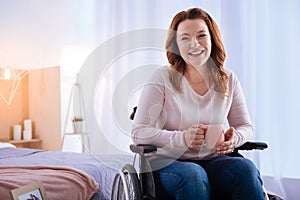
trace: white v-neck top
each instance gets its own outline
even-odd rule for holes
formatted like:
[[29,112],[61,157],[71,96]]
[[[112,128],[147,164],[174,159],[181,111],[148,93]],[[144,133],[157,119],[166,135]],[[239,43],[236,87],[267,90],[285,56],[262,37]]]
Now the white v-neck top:
[[194,124],[203,124],[207,125],[216,124],[223,124],[228,120],[229,125],[235,128],[235,134],[237,137],[237,146],[241,145],[253,137],[253,129],[246,105],[245,99],[238,79],[233,72],[227,70],[228,78],[228,96],[226,97],[214,90],[212,85],[206,93],[202,96],[195,92],[184,77],[181,82],[182,93],[175,91],[169,79],[169,71],[170,67],[162,67],[155,71],[148,83],[144,87],[139,101],[137,110],[133,124],[132,137],[135,144],[151,144],[158,147],[157,155],[162,155],[178,159],[203,159],[208,158],[214,155],[215,151],[199,151],[192,150],[187,147],[184,140],[183,133]]

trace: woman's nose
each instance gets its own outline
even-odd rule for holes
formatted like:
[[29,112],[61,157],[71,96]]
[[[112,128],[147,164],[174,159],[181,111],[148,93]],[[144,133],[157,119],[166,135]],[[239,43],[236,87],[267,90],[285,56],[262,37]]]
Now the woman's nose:
[[193,48],[195,48],[199,46],[200,45],[198,40],[196,38],[192,38],[191,41],[190,47],[191,46]]

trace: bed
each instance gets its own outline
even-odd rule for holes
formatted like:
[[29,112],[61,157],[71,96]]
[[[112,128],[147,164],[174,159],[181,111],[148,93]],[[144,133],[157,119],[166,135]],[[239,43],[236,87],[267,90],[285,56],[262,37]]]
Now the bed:
[[65,152],[60,152],[23,148],[16,148],[11,145],[3,146],[3,142],[0,146],[0,199],[9,199],[9,191],[16,188],[39,180],[43,183],[48,199],[62,199],[66,200],[71,199],[82,199],[103,200],[110,199],[113,179],[118,169],[122,168],[127,163],[131,163],[134,158],[130,155],[99,155],[95,156],[90,154]]

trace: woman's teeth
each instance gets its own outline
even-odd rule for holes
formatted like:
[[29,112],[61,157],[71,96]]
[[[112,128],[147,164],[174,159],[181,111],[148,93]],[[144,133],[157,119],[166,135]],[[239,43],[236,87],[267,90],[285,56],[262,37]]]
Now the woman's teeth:
[[188,54],[193,55],[198,55],[204,52],[202,49],[201,51],[191,52]]

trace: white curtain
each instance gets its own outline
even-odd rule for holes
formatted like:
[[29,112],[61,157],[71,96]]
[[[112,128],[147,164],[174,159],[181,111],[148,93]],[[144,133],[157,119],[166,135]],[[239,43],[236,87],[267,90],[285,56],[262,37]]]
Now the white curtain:
[[229,0],[222,3],[221,26],[223,36],[228,56],[226,66],[236,72],[242,82],[248,105],[255,127],[255,139],[269,143],[269,148],[262,152],[256,152],[250,155],[258,165],[268,190],[278,194],[285,199],[298,199],[300,195],[299,189],[300,183],[300,160],[297,154],[300,137],[299,132],[299,118],[300,106],[298,102],[300,95],[298,79],[300,72],[300,36],[300,29],[299,25],[300,13],[300,2],[295,0],[279,1],[280,0],[246,1]]

